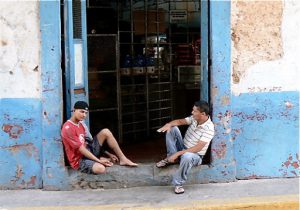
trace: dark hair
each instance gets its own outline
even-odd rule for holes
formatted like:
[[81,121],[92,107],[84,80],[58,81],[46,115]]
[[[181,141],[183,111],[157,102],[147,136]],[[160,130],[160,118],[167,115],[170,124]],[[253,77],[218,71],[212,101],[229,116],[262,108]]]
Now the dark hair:
[[200,101],[196,101],[194,104],[194,106],[195,106],[200,110],[198,111],[205,112],[206,115],[209,115],[210,110],[209,106],[207,102],[203,100],[198,100]]

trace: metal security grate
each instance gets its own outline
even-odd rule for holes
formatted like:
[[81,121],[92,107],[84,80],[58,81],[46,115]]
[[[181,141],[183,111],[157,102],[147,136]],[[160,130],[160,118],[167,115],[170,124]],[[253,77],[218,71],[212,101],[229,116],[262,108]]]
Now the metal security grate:
[[92,36],[88,36],[88,62],[90,67],[95,67],[99,71],[110,71],[114,70],[115,71],[117,67],[116,65],[117,59],[117,51],[116,46],[117,42],[116,37],[115,35],[90,35]]
[[73,21],[73,38],[76,39],[82,39],[82,24],[81,7],[81,0],[73,0],[72,3]]

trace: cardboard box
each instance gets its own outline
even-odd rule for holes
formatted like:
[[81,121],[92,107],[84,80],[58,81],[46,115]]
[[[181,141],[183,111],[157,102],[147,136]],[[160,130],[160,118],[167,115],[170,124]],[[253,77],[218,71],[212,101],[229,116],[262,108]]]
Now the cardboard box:
[[[157,11],[155,10],[148,10],[147,13],[147,33],[150,34],[156,34],[157,32],[162,33],[166,32],[165,31],[165,14],[164,10],[161,9]],[[145,16],[146,14],[144,10],[137,10],[133,12],[133,18],[135,35],[140,35],[145,34]],[[158,24],[158,28],[157,30],[157,26]]]

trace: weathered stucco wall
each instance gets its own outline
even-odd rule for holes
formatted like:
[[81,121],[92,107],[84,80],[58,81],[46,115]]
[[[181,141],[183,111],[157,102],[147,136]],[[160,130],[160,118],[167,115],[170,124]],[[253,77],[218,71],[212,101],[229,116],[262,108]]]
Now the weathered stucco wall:
[[0,36],[0,77],[1,75],[0,94],[1,98],[40,98],[40,60],[39,56],[40,50],[39,12],[38,1],[1,1],[0,6],[0,27],[1,31]]
[[232,72],[231,97],[232,120],[231,135],[234,142],[234,155],[236,163],[237,178],[243,179],[265,177],[288,177],[299,176],[299,80],[300,62],[299,58],[300,50],[300,1],[291,1],[232,1]]
[[0,27],[1,31],[0,36],[0,76],[1,80],[0,85],[0,175],[0,189],[34,188],[38,188],[42,187],[42,129],[41,125],[42,119],[41,92],[41,87],[40,52],[39,1],[1,1],[0,6]]
[[292,91],[299,90],[299,73],[300,65],[299,61],[300,45],[300,35],[299,31],[300,25],[299,11],[300,7],[299,1],[234,1],[232,4],[232,79],[233,83],[232,86],[233,94],[237,95],[241,93],[254,92],[265,92]]

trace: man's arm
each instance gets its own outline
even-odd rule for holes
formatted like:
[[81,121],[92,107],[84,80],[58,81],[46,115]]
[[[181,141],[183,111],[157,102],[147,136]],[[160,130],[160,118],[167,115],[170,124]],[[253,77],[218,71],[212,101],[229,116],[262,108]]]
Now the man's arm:
[[105,166],[111,166],[113,165],[112,162],[111,162],[107,160],[101,160],[99,159],[95,156],[88,150],[86,148],[84,145],[81,145],[79,148],[80,153],[87,158],[94,161],[104,165]]
[[178,119],[174,120],[170,122],[165,124],[165,125],[156,131],[161,132],[167,132],[165,131],[169,132],[172,127],[175,126],[186,125],[188,124],[186,120],[187,119]]
[[176,161],[176,159],[182,155],[187,152],[196,153],[201,151],[203,147],[208,143],[200,140],[197,145],[194,146],[184,150],[179,151],[175,153],[168,158],[168,162],[171,162],[172,163]]

